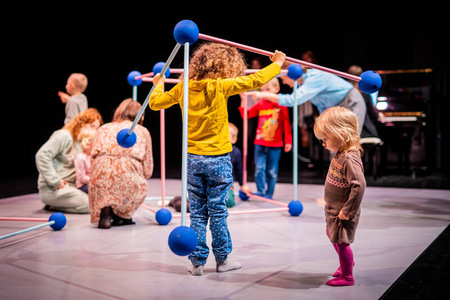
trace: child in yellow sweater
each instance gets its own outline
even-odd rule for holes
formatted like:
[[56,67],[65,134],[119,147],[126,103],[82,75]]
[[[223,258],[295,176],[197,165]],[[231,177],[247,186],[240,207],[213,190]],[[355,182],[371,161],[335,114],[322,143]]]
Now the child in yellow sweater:
[[[276,51],[271,58],[273,63],[260,71],[248,76],[243,76],[246,66],[243,56],[237,49],[226,45],[214,43],[206,43],[201,46],[193,53],[189,66],[188,147],[187,185],[190,204],[190,212],[191,228],[196,232],[198,239],[198,244],[194,252],[188,256],[193,265],[188,267],[188,272],[198,276],[203,274],[203,269],[209,254],[209,249],[206,242],[206,227],[209,218],[212,238],[212,248],[217,265],[216,272],[224,272],[242,268],[240,263],[227,261],[228,254],[232,252],[232,243],[227,224],[228,211],[226,206],[228,191],[232,183],[232,167],[229,154],[233,149],[229,137],[227,103],[228,97],[250,90],[259,88],[279,73],[286,57],[284,53]],[[158,75],[154,79],[155,88],[149,99],[149,107],[153,110],[161,110],[178,103],[183,110],[183,81],[167,92],[163,92],[164,77]]]

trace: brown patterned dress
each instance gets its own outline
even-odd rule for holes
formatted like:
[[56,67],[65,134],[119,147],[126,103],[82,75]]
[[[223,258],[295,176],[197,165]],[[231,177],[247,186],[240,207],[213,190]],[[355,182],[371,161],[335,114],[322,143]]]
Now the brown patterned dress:
[[[361,211],[361,205],[366,187],[366,183],[363,171],[363,167],[359,151],[353,149],[346,152],[336,154],[331,161],[325,183],[324,193],[325,207],[325,214],[329,239],[333,243],[345,243],[349,244],[353,242]],[[344,215],[349,216],[349,220],[339,220],[338,215],[341,210]]]
[[136,125],[134,131],[137,136],[137,140],[134,146],[128,148],[124,148],[118,145],[116,138],[117,134],[121,129],[132,127],[132,122],[128,121],[115,123],[108,123],[99,128],[96,134],[92,147],[91,154],[92,158],[91,163],[91,175],[89,185],[89,207],[92,223],[97,222],[99,219],[101,209],[108,206],[112,207],[114,213],[119,216],[126,219],[130,219],[138,208],[143,202],[147,194],[148,185],[146,179],[151,177],[153,170],[153,162],[151,137],[149,132],[144,126]]

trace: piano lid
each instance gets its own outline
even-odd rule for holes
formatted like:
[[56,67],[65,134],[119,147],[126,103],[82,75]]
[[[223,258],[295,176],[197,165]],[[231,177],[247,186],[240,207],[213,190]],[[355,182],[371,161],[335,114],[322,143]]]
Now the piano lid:
[[386,102],[385,109],[381,110],[383,113],[396,112],[408,112],[408,115],[421,115],[428,110],[430,99],[431,87],[433,80],[433,70],[429,68],[425,69],[395,70],[382,70],[376,71],[382,76],[383,84],[377,96],[377,102]]

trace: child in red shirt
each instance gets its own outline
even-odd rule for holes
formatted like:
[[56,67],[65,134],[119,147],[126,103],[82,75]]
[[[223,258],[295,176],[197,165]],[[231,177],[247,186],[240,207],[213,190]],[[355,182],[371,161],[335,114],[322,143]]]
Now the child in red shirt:
[[[254,160],[255,162],[255,181],[257,188],[257,195],[272,199],[277,180],[279,160],[281,155],[281,150],[284,144],[284,151],[289,152],[292,147],[292,136],[288,108],[280,105],[274,102],[262,99],[248,110],[248,118],[250,118],[258,116],[258,124],[254,142],[255,146]],[[260,88],[262,92],[267,91],[267,92],[278,93],[280,88],[278,79],[274,78]],[[244,109],[242,101],[239,109],[242,117],[244,114]],[[254,92],[254,97],[258,98],[258,92]]]

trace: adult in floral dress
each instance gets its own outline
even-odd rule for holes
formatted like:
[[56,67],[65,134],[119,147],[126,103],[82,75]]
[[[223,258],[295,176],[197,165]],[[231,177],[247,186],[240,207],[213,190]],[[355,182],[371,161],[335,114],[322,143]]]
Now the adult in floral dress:
[[149,131],[142,126],[143,116],[134,129],[137,139],[135,145],[129,148],[124,148],[118,145],[116,138],[119,131],[126,128],[130,128],[141,107],[139,103],[130,99],[125,99],[116,110],[112,122],[104,125],[99,128],[94,139],[91,152],[92,157],[91,166],[91,174],[89,188],[89,206],[92,223],[98,222],[98,228],[108,228],[112,226],[134,224],[132,217],[136,210],[144,201],[147,194],[148,185],[146,179],[151,177],[153,170],[153,161],[151,137]]

